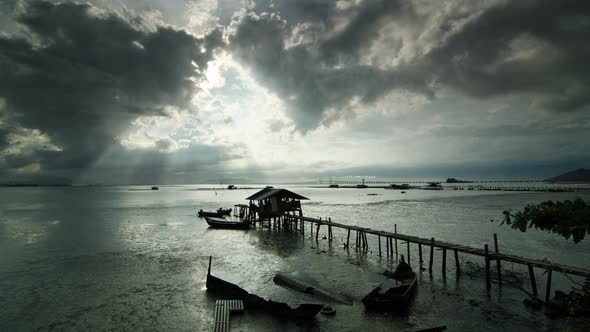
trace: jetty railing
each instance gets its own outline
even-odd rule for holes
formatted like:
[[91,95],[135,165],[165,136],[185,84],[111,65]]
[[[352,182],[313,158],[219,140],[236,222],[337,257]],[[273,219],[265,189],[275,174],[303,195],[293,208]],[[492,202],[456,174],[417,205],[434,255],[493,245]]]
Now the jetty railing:
[[[590,270],[568,266],[543,260],[532,259],[510,254],[499,252],[497,237],[494,233],[494,249],[492,253],[486,243],[482,249],[438,240],[406,235],[397,232],[397,225],[394,225],[394,232],[389,232],[363,227],[332,222],[331,218],[323,219],[286,214],[282,216],[283,227],[294,228],[305,232],[305,223],[309,223],[312,239],[315,227],[315,239],[319,240],[320,226],[326,226],[328,232],[327,237],[328,241],[333,242],[333,228],[340,228],[347,232],[345,247],[350,249],[351,232],[356,232],[355,240],[357,249],[367,250],[369,246],[367,234],[376,235],[378,242],[378,255],[382,256],[384,250],[387,257],[398,257],[398,240],[406,245],[406,261],[411,264],[410,244],[418,244],[419,265],[423,264],[423,255],[422,246],[427,246],[430,250],[428,270],[431,274],[433,270],[434,252],[435,248],[442,251],[442,275],[446,274],[447,250],[453,251],[457,276],[460,272],[459,253],[474,255],[483,257],[485,262],[485,276],[487,289],[491,288],[491,263],[495,262],[497,266],[498,282],[502,284],[501,265],[502,261],[524,265],[528,267],[533,297],[538,295],[535,276],[533,268],[539,268],[547,271],[547,282],[545,294],[545,302],[549,302],[551,290],[551,279],[553,271],[581,277],[590,278]],[[382,247],[382,237],[385,241],[385,251]]]

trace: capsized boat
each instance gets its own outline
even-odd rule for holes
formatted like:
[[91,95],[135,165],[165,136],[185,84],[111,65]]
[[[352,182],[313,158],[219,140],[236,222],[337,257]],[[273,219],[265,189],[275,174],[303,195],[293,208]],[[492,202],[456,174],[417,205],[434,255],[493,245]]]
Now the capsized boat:
[[215,276],[211,275],[211,265],[212,257],[210,256],[208,272],[206,283],[207,291],[215,293],[222,297],[229,299],[239,299],[243,300],[246,309],[259,309],[284,318],[293,319],[313,319],[324,306],[323,304],[299,304],[295,308],[286,303],[269,300],[266,300],[254,294],[250,293],[238,286]]
[[227,229],[248,229],[250,226],[250,222],[236,221],[231,221],[221,218],[209,217],[205,217],[206,220],[210,227],[214,228]]

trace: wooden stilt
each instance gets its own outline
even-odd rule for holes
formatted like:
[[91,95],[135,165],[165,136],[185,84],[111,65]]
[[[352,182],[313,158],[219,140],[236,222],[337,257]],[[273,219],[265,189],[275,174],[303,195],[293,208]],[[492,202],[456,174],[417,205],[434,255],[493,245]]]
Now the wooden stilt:
[[322,224],[318,223],[316,229],[316,241],[318,240],[319,234],[319,230],[321,225]]
[[[501,286],[502,284],[501,263],[501,261],[500,259],[496,259],[497,267],[498,281]],[[495,252],[497,254],[499,253],[498,242],[497,238],[497,234],[494,233],[493,236],[494,240]]]
[[446,276],[446,260],[447,262],[446,255],[446,248],[443,248],[442,251],[442,275],[445,276]]
[[489,290],[491,287],[490,265],[489,255],[488,244],[485,244],[484,247],[485,268],[486,288],[487,289]]
[[347,231],[347,241],[346,245],[348,249],[349,247],[350,238],[350,234],[351,230],[349,228]]
[[[395,250],[396,262],[398,259],[398,249],[397,238],[394,239],[395,243]],[[397,226],[398,225],[394,224],[394,233],[397,234]]]
[[385,238],[386,246],[386,253],[387,257],[390,257],[390,244],[389,237],[387,237]]
[[422,266],[423,262],[422,255],[422,247],[420,243],[418,244],[419,260],[419,266]]
[[433,264],[434,248],[434,238],[431,238],[430,253],[429,268],[429,272],[432,273]]
[[458,250],[456,249],[454,249],[454,253],[456,269],[456,275],[459,276],[460,272],[460,266],[459,261]]
[[411,264],[410,253],[410,242],[408,241],[406,242],[407,246],[407,263],[410,264]]
[[534,273],[533,266],[529,264],[528,265],[529,275],[531,283],[533,297],[534,296],[536,297],[538,294],[536,282]]
[[393,240],[390,236],[389,241],[390,253],[390,257],[393,258],[393,252],[394,254],[393,247]]
[[549,302],[551,298],[551,284],[552,274],[552,270],[548,269],[550,270],[547,270],[547,282],[545,296],[545,303],[549,303]]
[[379,254],[380,258],[382,256],[381,243],[381,237],[382,236],[378,235],[378,242]]

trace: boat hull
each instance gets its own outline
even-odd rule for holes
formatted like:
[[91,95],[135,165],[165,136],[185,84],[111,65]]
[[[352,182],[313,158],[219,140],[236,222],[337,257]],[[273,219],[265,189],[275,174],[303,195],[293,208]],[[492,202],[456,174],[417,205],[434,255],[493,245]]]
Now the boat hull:
[[250,223],[246,222],[236,222],[228,221],[224,219],[221,219],[209,217],[204,217],[211,228],[228,229],[249,229],[250,225]]

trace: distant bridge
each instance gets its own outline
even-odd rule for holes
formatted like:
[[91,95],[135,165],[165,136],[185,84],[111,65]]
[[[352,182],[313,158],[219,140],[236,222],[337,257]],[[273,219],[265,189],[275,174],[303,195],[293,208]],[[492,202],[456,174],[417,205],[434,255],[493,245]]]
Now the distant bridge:
[[[334,179],[330,179],[320,178],[318,181],[319,184],[340,184],[344,185],[348,184],[353,185],[360,184],[364,184],[368,185],[373,184],[417,184],[440,183],[446,183],[446,179],[438,181],[434,180],[406,180],[384,179],[377,179],[371,178],[367,179],[354,177],[356,178]],[[451,184],[462,184],[466,185],[470,183],[544,183],[544,180],[476,180],[474,181],[462,182],[448,183]]]

